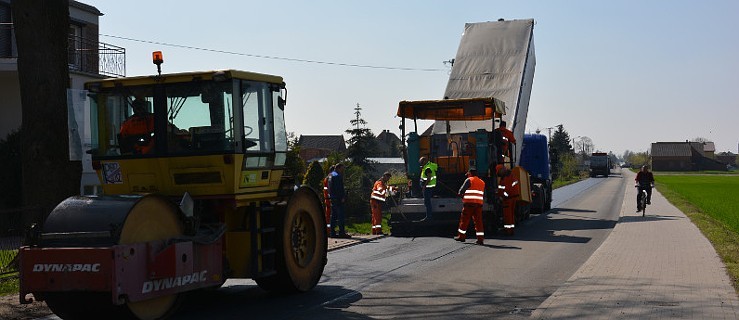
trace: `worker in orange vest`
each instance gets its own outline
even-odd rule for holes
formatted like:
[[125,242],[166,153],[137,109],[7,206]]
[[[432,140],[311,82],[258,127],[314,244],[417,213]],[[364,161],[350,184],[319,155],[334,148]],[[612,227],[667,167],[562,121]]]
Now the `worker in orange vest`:
[[504,163],[504,156],[512,159],[510,152],[510,146],[515,144],[516,140],[513,132],[509,130],[506,126],[506,122],[501,120],[499,127],[495,130],[500,141],[498,141],[499,148],[498,153],[498,163]]
[[370,196],[371,218],[371,235],[384,235],[382,231],[382,205],[386,202],[386,198],[390,195],[392,189],[386,185],[392,175],[388,172],[385,172],[380,179],[375,182]]
[[458,241],[464,242],[466,238],[466,234],[470,218],[473,220],[477,239],[476,244],[480,245],[484,245],[484,227],[482,219],[482,210],[484,199],[485,182],[477,176],[477,172],[475,167],[470,167],[467,174],[468,178],[465,180],[458,193],[461,198],[462,196],[463,207],[460,219],[458,231],[458,235],[453,238]]
[[152,152],[155,144],[153,135],[154,131],[154,114],[147,112],[147,102],[142,99],[136,99],[131,104],[133,110],[133,114],[121,124],[120,133],[120,139],[121,151],[125,153],[132,152],[136,154],[147,154]]
[[328,186],[329,178],[334,170],[334,165],[331,165],[328,170],[328,174],[323,180],[323,197],[325,210],[326,230],[328,235],[330,232],[331,206],[331,203],[329,194],[329,190]]
[[520,187],[519,182],[514,175],[511,174],[511,170],[500,164],[496,166],[496,173],[499,178],[498,195],[502,201],[503,209],[503,215],[504,233],[508,235],[514,234],[515,228],[515,214],[516,204],[520,194]]

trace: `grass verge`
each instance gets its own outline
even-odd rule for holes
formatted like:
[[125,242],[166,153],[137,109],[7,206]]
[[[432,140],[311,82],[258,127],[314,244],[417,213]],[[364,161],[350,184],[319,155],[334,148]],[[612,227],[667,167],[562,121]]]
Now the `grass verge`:
[[[720,221],[711,216],[705,212],[699,207],[689,201],[682,195],[663,182],[657,182],[656,186],[659,192],[671,203],[690,218],[693,222],[712,244],[726,266],[728,275],[730,276],[735,291],[739,294],[739,234]],[[719,199],[715,201],[722,201],[727,199]]]
[[0,277],[0,296],[8,295],[13,294],[18,294],[19,290],[19,281],[16,273]]
[[[11,273],[1,274],[0,277],[0,296],[10,294],[17,293],[19,289],[18,284],[18,272],[9,272]],[[7,268],[17,253],[17,250],[0,250],[0,271],[6,272],[14,268]]]

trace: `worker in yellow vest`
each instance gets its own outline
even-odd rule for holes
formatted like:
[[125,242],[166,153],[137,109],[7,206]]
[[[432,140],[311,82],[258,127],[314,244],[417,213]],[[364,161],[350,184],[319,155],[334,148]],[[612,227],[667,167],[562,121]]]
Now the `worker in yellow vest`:
[[433,197],[435,186],[436,188],[437,180],[436,173],[437,175],[438,166],[436,163],[429,161],[426,157],[422,157],[418,160],[421,166],[421,184],[423,191],[424,204],[426,211],[426,216],[423,220],[430,220],[432,216],[432,211],[433,211],[431,199]]
[[461,198],[462,196],[463,207],[459,223],[458,234],[454,239],[461,242],[466,241],[466,234],[470,219],[473,219],[477,239],[476,244],[480,245],[484,245],[484,227],[482,219],[482,210],[484,199],[485,182],[477,176],[477,172],[475,167],[470,167],[467,174],[468,178],[465,180],[458,193]]

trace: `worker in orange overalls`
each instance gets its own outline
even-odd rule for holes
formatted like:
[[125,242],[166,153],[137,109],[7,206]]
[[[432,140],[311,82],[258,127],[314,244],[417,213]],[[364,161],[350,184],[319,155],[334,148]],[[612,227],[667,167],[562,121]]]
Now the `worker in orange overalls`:
[[334,170],[334,165],[331,165],[328,170],[328,174],[323,180],[323,198],[324,202],[326,226],[327,236],[330,232],[331,207],[331,203],[329,193],[329,178]]
[[516,204],[520,194],[520,188],[519,181],[511,174],[511,170],[501,164],[496,166],[496,173],[499,178],[498,195],[501,198],[503,207],[503,215],[504,233],[508,235],[514,234],[515,228],[515,214]]
[[477,176],[477,172],[475,167],[470,167],[467,174],[468,178],[465,180],[458,193],[461,198],[462,196],[463,207],[460,219],[458,231],[458,235],[453,238],[458,241],[464,242],[466,238],[466,234],[470,218],[473,220],[477,239],[476,244],[480,245],[484,245],[484,227],[482,219],[482,210],[484,199],[485,182]]
[[386,186],[391,176],[390,172],[385,172],[380,179],[375,182],[370,196],[371,216],[371,235],[384,235],[382,231],[382,206],[392,191],[391,187]]
[[153,135],[154,131],[154,114],[147,112],[147,102],[142,99],[137,99],[132,102],[133,115],[123,122],[120,129],[120,144],[123,153],[132,152],[136,154],[147,154],[152,152],[155,144]]
[[495,130],[498,134],[498,138],[502,141],[498,141],[499,148],[498,153],[498,162],[503,164],[505,157],[512,158],[510,152],[510,146],[515,144],[516,140],[513,132],[509,130],[506,126],[506,122],[501,120],[499,127]]

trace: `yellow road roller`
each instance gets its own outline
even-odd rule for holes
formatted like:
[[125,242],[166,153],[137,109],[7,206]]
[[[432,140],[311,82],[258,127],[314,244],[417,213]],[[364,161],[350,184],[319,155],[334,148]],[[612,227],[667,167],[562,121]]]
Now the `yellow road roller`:
[[56,207],[40,227],[31,231],[31,241],[20,249],[20,301],[27,304],[34,300],[44,301],[61,318],[100,318],[125,317],[143,319],[162,319],[173,313],[185,292],[206,288],[218,288],[229,278],[252,278],[264,290],[300,293],[314,288],[322,275],[327,259],[327,241],[322,205],[316,191],[306,186],[297,186],[284,174],[288,146],[284,118],[287,90],[280,76],[233,70],[217,70],[107,79],[87,83],[92,135],[91,157],[103,189],[102,195],[70,197]]

